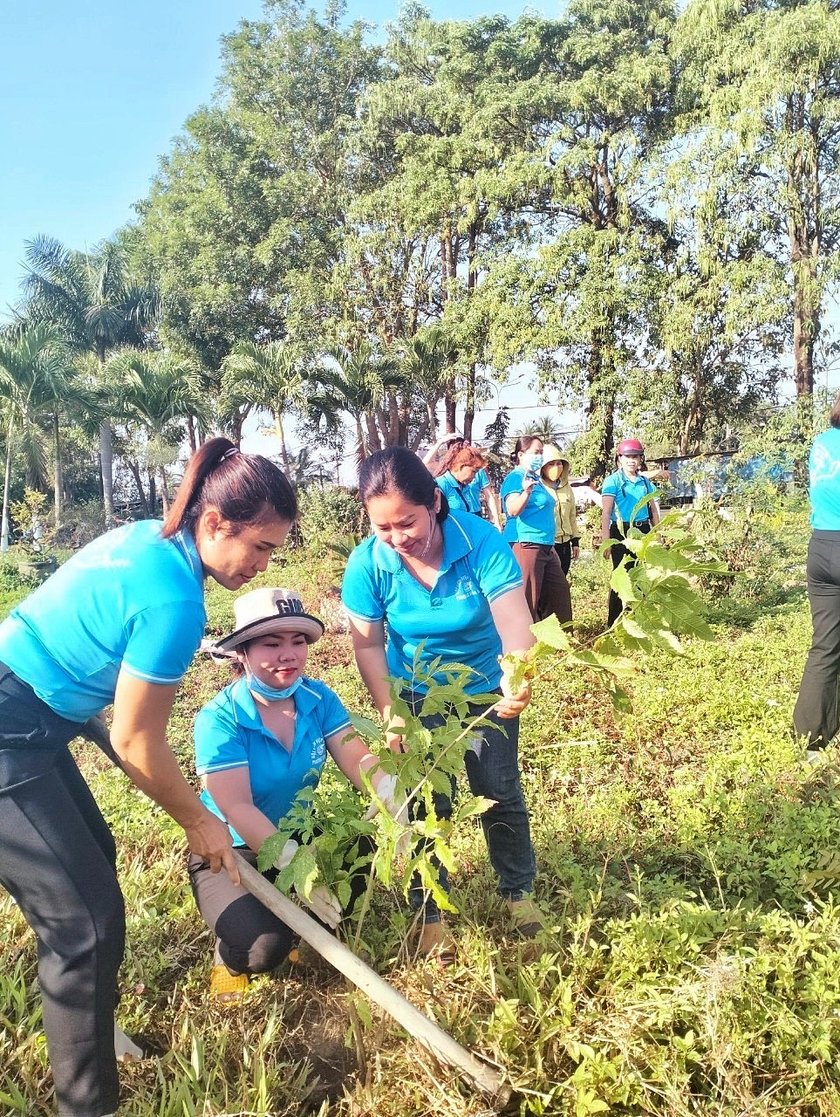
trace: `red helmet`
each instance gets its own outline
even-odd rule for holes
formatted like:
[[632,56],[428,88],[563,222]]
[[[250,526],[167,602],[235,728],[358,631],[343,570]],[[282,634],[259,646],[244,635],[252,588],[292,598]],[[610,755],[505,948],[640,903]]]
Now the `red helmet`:
[[644,455],[644,449],[641,442],[637,439],[623,439],[618,445],[616,449],[616,454],[620,455],[624,454],[628,455],[633,454]]

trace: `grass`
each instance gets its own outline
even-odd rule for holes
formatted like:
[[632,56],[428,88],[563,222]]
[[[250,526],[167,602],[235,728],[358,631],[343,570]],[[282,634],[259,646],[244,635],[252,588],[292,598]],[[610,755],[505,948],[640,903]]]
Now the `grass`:
[[[646,658],[630,684],[635,712],[620,720],[586,674],[561,670],[540,688],[522,723],[522,766],[540,872],[537,897],[551,928],[534,954],[511,934],[477,824],[456,835],[459,964],[445,973],[412,960],[405,948],[408,920],[402,897],[378,889],[363,934],[375,968],[464,1045],[502,1067],[515,1091],[511,1112],[579,1117],[600,1113],[665,1117],[823,1117],[840,1114],[840,769],[833,749],[816,769],[806,764],[788,725],[811,632],[802,575],[808,527],[795,507],[785,512],[789,542],[775,567],[757,516],[750,526],[761,565],[754,569],[739,550],[743,571],[734,587],[708,586],[715,643],[690,643],[683,658]],[[213,1006],[206,995],[212,943],[189,896],[181,832],[88,746],[79,746],[78,759],[117,837],[128,916],[128,948],[121,978],[123,1026],[156,1036],[169,1050],[161,1059],[124,1068],[124,1114],[135,1117],[239,1114],[404,1117],[432,1114],[483,1117],[498,1110],[425,1054],[338,977],[322,969],[286,966],[253,982],[244,1004],[232,1010]],[[41,1027],[32,937],[13,904],[0,899],[0,1107],[6,1115],[51,1113],[51,1087]],[[354,669],[347,636],[336,632],[314,647],[311,665],[358,712],[372,713]],[[298,587],[308,607],[318,613],[333,581],[328,559],[288,551],[263,581]],[[204,660],[186,678],[172,724],[172,741],[185,767],[189,767],[191,718],[227,676]],[[607,572],[602,560],[592,557],[574,569],[572,589],[578,633],[596,633],[605,614]],[[211,630],[221,633],[231,622],[230,596],[215,588],[208,598]],[[766,516],[768,534],[782,513]]]

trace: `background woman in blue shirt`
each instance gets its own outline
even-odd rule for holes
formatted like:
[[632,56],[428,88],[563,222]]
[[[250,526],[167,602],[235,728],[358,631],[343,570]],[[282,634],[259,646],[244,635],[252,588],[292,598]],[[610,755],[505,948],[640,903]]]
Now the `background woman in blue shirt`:
[[829,429],[815,438],[810,454],[809,471],[812,534],[807,555],[807,582],[813,629],[812,643],[808,655],[793,716],[795,731],[807,739],[809,749],[820,749],[829,745],[840,727],[840,713],[838,705],[838,681],[840,677],[840,394],[831,409]]
[[[363,786],[360,772],[377,768],[378,760],[352,731],[347,712],[333,691],[321,682],[303,675],[310,645],[322,637],[325,628],[319,619],[304,612],[300,597],[294,590],[262,587],[235,600],[236,630],[215,645],[216,651],[232,658],[240,677],[215,696],[197,715],[194,734],[197,772],[204,778],[203,802],[218,817],[227,820],[234,845],[253,864],[264,841],[273,834],[301,789],[317,786],[328,752],[344,775],[360,790]],[[221,1001],[239,1000],[248,983],[248,974],[271,971],[287,957],[293,940],[292,931],[245,889],[223,874],[213,874],[206,860],[193,853],[189,866],[192,888],[202,916],[217,937],[215,963],[211,978],[211,992]],[[334,928],[342,917],[339,901],[320,885],[304,900],[321,921]],[[375,770],[370,780],[380,800],[394,813],[394,777]],[[296,840],[290,838],[275,869],[288,865],[299,847]],[[364,887],[364,877],[358,876],[359,889]]]
[[125,916],[117,875],[115,842],[67,747],[91,717],[113,702],[111,733],[112,751],[130,779],[183,826],[190,849],[218,873],[222,867],[238,881],[228,828],[195,796],[166,741],[166,730],[178,684],[202,638],[206,617],[202,599],[206,576],[235,591],[266,568],[271,552],[282,545],[297,511],[293,490],[281,472],[265,458],[241,453],[227,438],[207,441],[193,456],[165,522],[143,521],[104,534],[75,555],[0,624],[0,882],[11,893],[38,939],[38,968],[46,1036],[59,1109],[63,1117],[97,1117],[114,1112],[119,1096],[116,1055],[131,1047],[114,1023],[118,970],[124,950]]
[[522,571],[526,599],[534,621],[542,620],[553,614],[564,624],[572,621],[571,598],[568,583],[555,548],[555,499],[541,482],[540,472],[543,464],[543,442],[539,437],[526,435],[517,439],[510,459],[515,467],[504,479],[500,492],[503,508],[507,517],[503,535],[510,544]]
[[[602,539],[610,539],[614,541],[604,552],[610,558],[614,570],[626,557],[628,566],[633,565],[635,556],[621,542],[629,528],[634,528],[645,534],[659,523],[660,515],[657,500],[651,500],[637,511],[638,503],[656,491],[653,485],[641,472],[644,454],[643,446],[638,439],[624,439],[618,445],[616,452],[618,469],[606,478],[602,487]],[[608,603],[608,628],[621,616],[623,606],[620,597],[611,588]]]
[[[342,599],[348,611],[357,667],[386,725],[391,725],[390,676],[402,681],[407,698],[421,700],[426,684],[413,680],[413,665],[418,654],[423,668],[440,656],[444,664],[458,662],[474,669],[466,692],[478,694],[496,690],[501,695],[490,717],[494,724],[466,754],[465,765],[472,793],[493,800],[495,805],[481,817],[490,857],[516,924],[528,935],[539,930],[539,913],[528,895],[533,891],[535,864],[518,763],[518,716],[531,699],[528,686],[515,695],[509,692],[498,660],[501,654],[523,652],[534,643],[519,568],[495,527],[473,515],[449,511],[446,499],[419,458],[405,448],[394,447],[371,454],[360,470],[359,491],[374,534],[355,548],[349,559],[342,587]],[[435,905],[416,888],[411,901],[424,914],[419,948],[425,953],[439,953],[444,964],[452,959],[452,944]],[[399,753],[403,746],[396,726],[391,746]],[[442,800],[438,813],[446,818],[452,807]]]

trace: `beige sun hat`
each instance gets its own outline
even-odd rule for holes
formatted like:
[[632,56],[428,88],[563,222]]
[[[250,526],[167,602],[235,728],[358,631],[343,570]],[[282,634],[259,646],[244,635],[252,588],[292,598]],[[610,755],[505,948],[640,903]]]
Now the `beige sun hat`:
[[300,596],[294,589],[265,587],[248,592],[234,601],[234,614],[236,629],[214,644],[209,650],[217,654],[230,655],[242,644],[267,634],[287,632],[302,633],[310,645],[320,639],[325,630],[323,623],[316,617],[304,611]]
[[543,461],[541,469],[545,469],[549,465],[559,462],[568,465],[570,464],[570,459],[552,444],[548,443],[544,445],[543,454]]

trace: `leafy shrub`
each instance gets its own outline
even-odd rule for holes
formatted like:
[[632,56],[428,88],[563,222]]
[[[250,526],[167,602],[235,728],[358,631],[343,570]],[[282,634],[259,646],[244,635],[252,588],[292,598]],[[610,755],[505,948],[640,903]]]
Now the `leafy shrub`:
[[312,546],[319,547],[338,536],[363,533],[364,512],[356,494],[345,488],[337,486],[328,486],[323,488],[312,487],[301,492],[299,496],[303,534],[306,541]]

